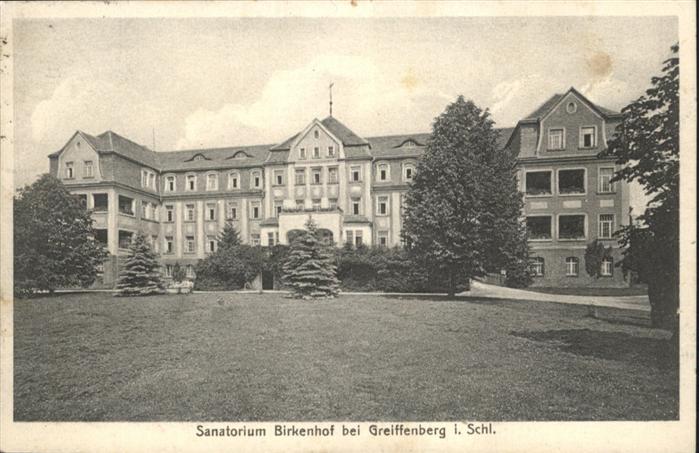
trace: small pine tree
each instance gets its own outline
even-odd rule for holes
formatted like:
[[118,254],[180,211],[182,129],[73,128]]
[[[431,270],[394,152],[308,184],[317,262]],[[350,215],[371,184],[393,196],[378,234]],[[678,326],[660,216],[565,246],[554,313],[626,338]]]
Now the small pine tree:
[[290,246],[288,256],[283,267],[283,283],[289,288],[292,297],[306,299],[310,298],[333,297],[339,293],[339,283],[335,261],[331,248],[322,242],[319,238],[317,227],[310,217],[305,225],[306,230],[295,238]]
[[159,269],[159,264],[155,255],[150,248],[143,235],[137,233],[132,239],[126,261],[125,265],[120,274],[117,284],[118,296],[139,296],[163,293],[164,287]]
[[219,235],[218,240],[218,250],[228,249],[232,249],[241,245],[240,237],[238,232],[231,222],[227,222]]

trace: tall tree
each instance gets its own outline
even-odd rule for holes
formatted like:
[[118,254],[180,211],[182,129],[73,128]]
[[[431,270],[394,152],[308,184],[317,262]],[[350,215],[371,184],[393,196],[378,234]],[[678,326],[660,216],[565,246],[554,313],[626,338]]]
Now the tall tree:
[[95,281],[99,266],[108,256],[102,245],[95,240],[95,233],[89,213],[76,196],[70,194],[61,181],[45,173],[32,184],[20,189],[14,199],[14,283],[16,295],[30,294],[38,290],[53,292],[57,288],[78,286],[87,287]]
[[305,225],[306,229],[293,240],[289,248],[288,255],[283,267],[283,281],[285,285],[291,292],[292,297],[301,298],[311,298],[334,297],[339,293],[339,283],[333,250],[331,246],[321,240],[317,227],[310,217]]
[[164,289],[164,285],[160,271],[160,265],[156,255],[146,241],[145,237],[140,233],[136,233],[132,238],[129,248],[124,267],[119,274],[119,278],[117,282],[117,295],[124,296],[143,296],[161,293]]
[[403,234],[415,259],[427,269],[438,269],[448,276],[448,293],[453,296],[458,289],[468,287],[471,278],[484,275],[487,271],[506,268],[519,277],[517,286],[527,285],[528,249],[525,230],[521,219],[522,197],[517,188],[514,157],[508,152],[497,148],[496,141],[497,135],[488,111],[483,111],[472,102],[460,96],[434,121],[432,134],[406,197]]
[[636,181],[643,187],[650,200],[643,214],[638,217],[638,222],[620,230],[620,242],[626,249],[622,265],[624,269],[636,272],[640,280],[648,284],[652,323],[657,327],[665,327],[677,332],[679,297],[679,169],[679,45],[674,45],[671,49],[672,55],[664,63],[661,76],[651,78],[651,87],[640,97],[622,109],[623,118],[607,148],[599,154],[603,157],[615,157],[620,168],[614,176],[613,181]]

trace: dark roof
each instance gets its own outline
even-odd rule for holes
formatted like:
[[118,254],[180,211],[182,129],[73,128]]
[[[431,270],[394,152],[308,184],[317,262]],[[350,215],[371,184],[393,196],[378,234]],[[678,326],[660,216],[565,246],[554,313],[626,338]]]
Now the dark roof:
[[497,140],[497,144],[499,151],[505,148],[512,134],[515,129],[513,126],[508,128],[498,128],[494,129],[499,133]]
[[103,147],[109,145],[109,149],[98,149],[98,151],[111,151],[128,158],[159,169],[158,160],[153,151],[146,147],[138,144],[110,130],[95,137]]
[[534,121],[542,119],[545,116],[554,108],[563,97],[572,92],[582,99],[602,116],[607,117],[612,117],[619,116],[620,113],[593,103],[573,87],[572,86],[569,90],[562,94],[555,94],[534,111],[522,119],[521,121]]
[[[229,147],[160,152],[154,153],[159,161],[161,170],[164,171],[176,171],[199,170],[214,168],[233,168],[257,166],[261,166],[267,157],[270,145],[256,145],[244,147],[239,146],[235,147]],[[250,157],[234,158],[236,154],[240,155],[241,150]],[[197,154],[201,154],[206,159],[198,160],[192,160]]]
[[344,146],[359,146],[368,144],[367,140],[360,137],[335,118],[331,116],[324,118],[321,122],[330,132],[342,142]]

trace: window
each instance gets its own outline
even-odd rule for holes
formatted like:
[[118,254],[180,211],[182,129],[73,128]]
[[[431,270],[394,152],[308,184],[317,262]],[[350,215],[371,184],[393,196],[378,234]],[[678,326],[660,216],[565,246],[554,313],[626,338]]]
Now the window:
[[165,253],[170,254],[174,253],[174,244],[173,237],[171,236],[166,236],[165,239]]
[[255,204],[251,204],[251,219],[259,219],[260,215],[260,207],[258,203],[253,203]]
[[585,215],[559,215],[558,222],[558,239],[568,240],[583,239],[586,237],[585,220]]
[[351,211],[353,215],[360,215],[361,210],[360,209],[361,204],[361,200],[357,199],[353,199],[351,202]]
[[378,241],[378,245],[381,247],[387,247],[388,245],[388,231],[380,231],[377,233]]
[[612,167],[599,168],[599,191],[602,193],[612,193],[615,189],[614,185],[611,181],[614,174],[615,169]]
[[604,276],[612,276],[613,274],[613,259],[610,257],[606,257],[602,260],[601,265],[601,275]]
[[251,234],[251,245],[254,246],[259,246],[260,244],[260,235],[258,234]]
[[134,215],[134,209],[133,207],[134,201],[132,198],[120,195],[119,194],[118,201],[118,209],[120,213],[128,215]]
[[251,173],[251,187],[256,189],[260,188],[262,184],[262,179],[261,174],[259,171],[255,171]]
[[195,253],[196,249],[195,237],[190,235],[185,237],[185,253]]
[[544,258],[540,257],[535,257],[532,259],[531,268],[531,272],[533,276],[540,277],[544,276],[545,268],[545,262]]
[[572,170],[558,170],[558,191],[560,195],[575,194],[584,194],[586,191],[585,177],[586,173],[585,169],[576,169]]
[[525,177],[525,189],[526,195],[530,196],[551,195],[552,191],[552,172],[549,170],[545,171],[536,171],[526,172]]
[[121,249],[128,249],[132,239],[133,233],[129,231],[119,230],[118,233],[118,247]]
[[388,164],[379,164],[377,167],[377,180],[380,181],[387,181],[389,178],[389,168]]
[[318,147],[314,147],[313,152],[313,158],[316,159],[320,158],[320,148]]
[[108,194],[100,193],[93,193],[93,210],[96,212],[104,212],[108,211]]
[[345,233],[346,243],[351,245],[354,241],[354,237],[353,232],[352,230],[346,230]]
[[86,178],[92,178],[94,175],[94,171],[93,162],[91,161],[84,161],[83,172],[83,176]]
[[73,179],[74,177],[74,166],[73,162],[66,162],[65,174],[65,178],[69,179]]
[[317,210],[319,210],[321,207],[321,200],[319,199],[313,199],[312,202],[312,209]]
[[377,198],[377,215],[388,215],[388,196],[380,196],[378,197]]
[[275,201],[274,204],[274,215],[277,217],[279,217],[282,211],[283,206],[283,202],[281,201]]
[[576,257],[567,257],[566,260],[566,276],[577,277],[579,272],[579,259]]
[[213,191],[218,190],[218,176],[219,175],[211,173],[213,174],[207,174],[206,183],[206,190],[209,191]]
[[174,192],[176,189],[176,181],[175,176],[167,176],[166,178],[165,191],[168,192]]
[[335,155],[335,150],[334,146],[328,146],[328,157],[334,157]]
[[209,253],[213,253],[215,252],[217,247],[217,243],[214,237],[212,236],[207,236],[207,252]]
[[284,177],[283,179],[284,174],[284,170],[274,170],[274,177],[275,185],[279,186],[284,184]]
[[564,149],[565,145],[565,138],[564,129],[560,128],[554,129],[549,129],[548,140],[548,150],[560,150]]
[[149,206],[148,202],[142,201],[141,204],[141,218],[144,219],[148,219],[149,217]]
[[593,127],[581,127],[580,132],[580,139],[579,148],[594,148],[596,145],[596,127],[592,126]]
[[314,130],[314,138],[318,139],[319,137],[319,132],[318,130]]
[[156,183],[156,177],[155,173],[150,173],[149,176],[149,187],[153,190],[157,190]]
[[268,246],[272,247],[275,243],[275,236],[273,232],[269,232],[267,236],[268,240]]
[[321,184],[321,175],[322,169],[320,168],[316,168],[312,169],[312,184],[316,185]]
[[227,219],[229,220],[233,220],[237,219],[237,203],[233,202],[229,202],[228,204],[227,211]]
[[306,149],[304,148],[300,148],[299,151],[299,155],[300,159],[305,159],[307,158],[306,153]]
[[165,205],[166,218],[166,222],[174,222],[174,206],[172,205]]
[[566,109],[567,113],[572,114],[576,112],[577,110],[577,105],[576,103],[571,101],[566,105]]
[[614,231],[614,214],[600,214],[599,217],[599,238],[606,239],[611,239]]
[[186,190],[189,191],[195,191],[196,189],[196,175],[187,175],[186,178]]
[[108,247],[108,230],[106,229],[95,229],[95,239],[98,243],[104,247]]
[[151,245],[154,253],[159,253],[159,245],[158,236],[154,235],[152,235],[151,238]]
[[356,230],[355,233],[355,245],[358,246],[362,245],[363,241],[362,235],[362,231],[360,230]]
[[303,200],[296,200],[296,209],[299,210],[303,210],[305,207],[305,201]]
[[239,187],[239,174],[236,172],[232,172],[234,173],[229,173],[228,178],[228,190],[232,190],[240,188]]
[[216,219],[216,207],[217,207],[215,203],[207,203],[207,220],[211,221],[215,221]]
[[190,278],[191,279],[195,277],[195,274],[193,265],[189,264],[185,266],[185,272],[186,278]]
[[295,172],[295,184],[298,185],[305,185],[305,169],[296,169]]
[[187,204],[185,208],[185,221],[192,222],[196,220],[196,212],[195,205],[193,204]]
[[361,167],[359,166],[352,166],[350,170],[350,180],[353,182],[357,182],[361,181]]
[[328,183],[331,184],[336,184],[338,181],[338,168],[336,167],[330,167],[327,169],[328,173]]
[[146,169],[142,169],[141,174],[141,186],[145,188],[149,188],[156,191],[156,178],[155,173],[151,171]]
[[552,237],[551,216],[530,216],[526,218],[526,226],[529,238],[532,240],[550,240]]
[[335,210],[333,209],[337,209],[338,205],[338,201],[336,198],[332,198],[330,199],[329,200],[329,208]]
[[415,169],[413,164],[405,164],[403,168],[403,178],[405,182],[408,182],[413,180]]

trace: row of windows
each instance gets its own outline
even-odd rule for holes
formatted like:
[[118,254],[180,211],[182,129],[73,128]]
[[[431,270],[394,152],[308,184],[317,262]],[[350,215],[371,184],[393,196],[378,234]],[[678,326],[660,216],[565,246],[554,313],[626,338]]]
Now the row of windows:
[[[82,178],[94,178],[94,165],[92,160],[84,160],[82,163],[82,171],[83,169]],[[68,161],[70,162],[66,162],[64,175],[65,179],[76,179],[76,164],[72,161]]]
[[[548,144],[547,149],[550,151],[555,151],[564,150],[566,147],[566,128],[562,127],[556,127],[548,129]],[[579,136],[578,148],[583,149],[589,149],[597,147],[597,126],[582,126],[579,130]]]
[[[336,156],[336,148],[333,146],[327,146],[327,151],[326,149],[325,157],[332,158]],[[316,146],[312,148],[312,152],[311,157],[314,159],[321,159],[321,151],[320,147]],[[308,159],[308,155],[307,151],[305,147],[299,147],[299,158],[303,160]]]
[[[193,203],[187,203],[184,208],[184,222],[195,222],[197,218],[197,206]],[[205,207],[204,220],[209,221],[216,221],[218,217],[218,207],[217,203],[207,203]],[[237,220],[239,212],[237,202],[228,202],[226,205],[226,220]],[[250,219],[261,219],[261,202],[251,202],[249,205],[249,215]],[[165,221],[170,223],[175,221],[175,206],[167,204],[165,207]]]
[[[586,169],[559,169],[557,172],[557,193],[560,195],[581,194],[585,194],[587,190],[587,184]],[[525,172],[525,192],[527,196],[550,196],[553,192],[553,170],[536,170]],[[615,171],[614,167],[600,167],[598,170],[598,191],[601,193],[613,193],[615,189],[614,185],[611,181]]]
[[[564,262],[565,270],[565,275],[569,277],[575,277],[579,276],[580,270],[580,260],[576,257],[567,257]],[[541,257],[536,257],[532,259],[531,272],[535,277],[543,277],[545,274],[545,259]],[[613,276],[613,258],[608,257],[603,259],[601,263],[600,274],[603,276]]]
[[[206,187],[204,188],[208,191],[215,191],[219,190],[219,175],[216,173],[210,173],[205,176]],[[235,190],[241,188],[240,177],[240,172],[233,172],[228,174],[227,181],[227,190]],[[250,179],[250,189],[261,189],[263,184],[262,171],[252,171]],[[175,175],[169,175],[165,177],[164,192],[177,192],[177,181]],[[194,174],[187,174],[185,177],[185,191],[196,191],[198,175]]]
[[156,191],[157,189],[157,182],[156,175],[153,171],[146,169],[141,169],[141,187],[150,189]]
[[[560,214],[558,217],[558,240],[572,240],[585,239],[587,235],[586,215],[582,214]],[[552,228],[553,230],[553,216],[549,215],[536,215],[534,216],[527,216],[526,221],[527,230],[530,240],[544,241],[553,239]],[[600,214],[598,217],[598,238],[605,239],[611,239],[615,230],[615,221],[614,214]]]

